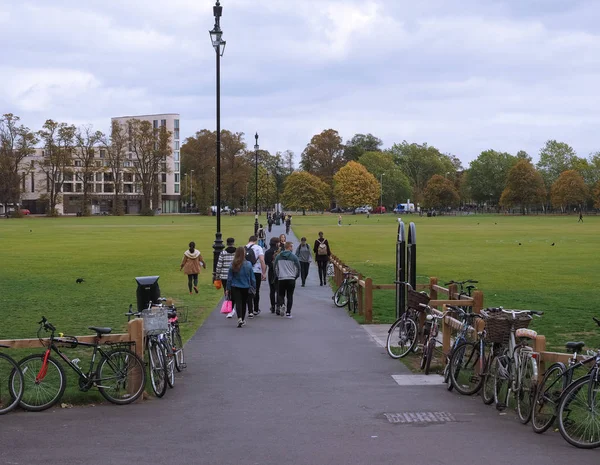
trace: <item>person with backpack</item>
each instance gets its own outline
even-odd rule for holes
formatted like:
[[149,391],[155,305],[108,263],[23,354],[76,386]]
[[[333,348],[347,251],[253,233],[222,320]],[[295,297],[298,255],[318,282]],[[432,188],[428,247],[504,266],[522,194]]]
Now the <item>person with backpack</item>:
[[231,299],[238,313],[238,323],[237,327],[240,328],[245,325],[246,309],[247,302],[251,300],[250,290],[256,286],[255,274],[253,273],[252,266],[246,258],[246,249],[243,247],[238,247],[235,252],[234,259],[228,272],[227,285],[227,294]]
[[302,237],[301,242],[297,248],[295,254],[299,258],[300,265],[301,286],[305,287],[306,280],[309,270],[312,257],[310,247],[307,243],[306,237]]
[[323,232],[318,232],[319,237],[314,244],[313,251],[315,254],[315,260],[317,263],[320,282],[320,286],[323,286],[327,284],[327,267],[331,253],[328,241],[324,237]]
[[[236,250],[234,243],[235,242],[234,238],[227,238],[226,242],[227,246],[220,254],[218,260],[214,279],[220,279],[222,282],[222,286],[225,294],[227,290],[227,282],[229,270],[233,261]],[[227,314],[227,318],[232,318],[236,312],[233,308],[229,314]]]
[[[282,316],[285,308],[285,317],[292,318],[291,313],[296,280],[300,274],[300,264],[298,259],[293,253],[293,242],[285,242],[285,251],[279,254],[275,261],[275,271],[278,281],[278,308],[275,313]],[[287,305],[284,308],[284,297]]]
[[270,309],[271,313],[275,313],[275,309],[277,304],[277,296],[278,284],[274,268],[274,262],[279,249],[279,239],[276,237],[271,237],[269,245],[270,245],[269,249],[265,253],[265,263],[268,269],[269,294],[270,300]]
[[257,233],[258,241],[258,245],[264,249],[265,247],[266,249],[266,233],[262,224],[260,224]]
[[252,318],[256,315],[260,314],[259,304],[260,298],[260,288],[261,282],[266,280],[266,265],[264,259],[264,252],[263,248],[257,245],[257,237],[253,235],[249,239],[249,243],[245,246],[246,254],[246,258],[251,264],[255,277],[256,285],[254,291],[254,296],[248,299],[248,317]]

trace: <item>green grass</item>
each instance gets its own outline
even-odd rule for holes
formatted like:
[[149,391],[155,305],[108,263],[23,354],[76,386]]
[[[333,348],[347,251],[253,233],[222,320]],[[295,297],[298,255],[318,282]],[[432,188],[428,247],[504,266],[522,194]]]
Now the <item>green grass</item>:
[[[441,284],[450,280],[479,279],[478,288],[484,292],[484,305],[508,308],[541,310],[546,312],[543,318],[535,319],[531,327],[547,336],[548,348],[561,349],[567,340],[585,340],[587,347],[600,347],[600,329],[591,321],[592,316],[600,317],[600,296],[596,290],[600,269],[600,217],[586,217],[584,223],[577,223],[577,216],[534,216],[530,217],[496,216],[440,217],[430,218],[407,214],[403,219],[406,223],[413,221],[417,227],[417,273],[419,282],[428,282],[429,277],[436,276]],[[393,215],[373,215],[368,219],[363,215],[344,215],[342,228],[337,226],[337,216],[329,215],[303,217],[298,215],[292,219],[296,235],[305,235],[312,241],[322,229],[333,251],[347,264],[379,284],[392,284],[395,276],[395,245],[397,230],[397,218]],[[394,292],[375,290],[374,295],[373,323],[391,323],[394,318]]]
[[[215,218],[194,216],[129,217],[54,218],[31,218],[0,220],[0,295],[3,301],[3,310],[0,314],[0,339],[35,338],[39,319],[43,314],[63,333],[73,335],[91,334],[88,326],[111,326],[114,333],[126,332],[127,320],[125,313],[130,303],[136,304],[136,276],[158,275],[162,296],[173,298],[178,305],[188,307],[188,324],[182,324],[182,335],[185,341],[194,333],[223,295],[212,286],[212,246],[215,230]],[[199,295],[188,295],[187,278],[179,269],[182,256],[192,239],[207,261],[207,269],[200,274]],[[253,230],[253,218],[248,216],[222,217],[223,237],[233,236],[243,245]],[[80,393],[71,387],[63,398],[68,402],[93,401],[100,398],[97,393]],[[9,351],[15,358],[39,351],[30,349]],[[71,386],[75,381],[75,374],[70,369],[66,372]],[[75,279],[83,276],[85,283],[76,284]],[[81,367],[87,367],[87,358],[82,357]]]

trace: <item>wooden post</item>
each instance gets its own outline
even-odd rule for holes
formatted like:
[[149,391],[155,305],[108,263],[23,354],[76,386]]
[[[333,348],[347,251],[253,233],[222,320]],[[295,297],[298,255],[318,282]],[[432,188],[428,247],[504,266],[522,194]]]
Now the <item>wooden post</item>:
[[438,283],[438,278],[436,277],[430,277],[430,300],[437,300],[438,298],[438,294],[437,289],[433,289]]
[[[443,330],[442,348],[443,354],[446,355],[450,352],[451,340],[452,327],[448,324],[446,324],[445,317],[443,321],[442,332]],[[442,307],[442,311],[445,312],[447,307],[444,304]],[[446,362],[446,357],[443,357],[444,365]]]
[[450,300],[454,300],[456,295],[458,294],[458,286],[455,284],[450,284],[448,287],[448,299]]
[[144,348],[143,325],[143,319],[140,318],[136,318],[128,322],[128,332],[130,340],[131,341],[135,342],[135,353],[143,359],[144,357]]
[[358,313],[359,315],[363,315],[364,311],[363,299],[364,295],[364,290],[363,286],[360,285],[360,280],[361,282],[363,278],[362,274],[358,274],[358,290],[357,294],[358,302]]
[[473,294],[473,306],[472,308],[473,312],[479,314],[480,312],[483,308],[484,296],[482,291],[476,290]]
[[365,278],[365,307],[364,311],[365,317],[365,322],[369,324],[372,323],[372,317],[373,295],[373,287],[371,278]]
[[545,372],[545,362],[541,352],[546,352],[546,337],[543,335],[537,335],[534,345],[534,351],[540,354],[538,360],[538,383],[541,382],[543,376]]

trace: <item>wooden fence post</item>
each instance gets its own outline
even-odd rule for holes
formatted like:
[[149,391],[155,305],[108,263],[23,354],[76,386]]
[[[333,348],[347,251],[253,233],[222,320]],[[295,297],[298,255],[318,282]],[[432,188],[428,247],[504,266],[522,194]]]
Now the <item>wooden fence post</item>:
[[482,291],[475,290],[473,294],[473,306],[472,308],[473,312],[479,314],[482,309],[483,309],[484,295]]
[[455,284],[450,284],[448,287],[448,299],[450,300],[454,300],[455,298],[455,296],[458,292],[458,286]]
[[437,289],[434,289],[434,286],[438,284],[438,278],[436,277],[430,277],[430,300],[437,300],[438,298],[438,294]]
[[364,309],[365,316],[365,322],[369,324],[372,323],[372,315],[373,295],[372,278],[365,278],[365,311]]
[[[137,318],[128,322],[128,333],[130,341],[135,342],[135,353],[144,361],[144,343],[143,318]],[[133,393],[137,388],[141,381],[133,372],[129,377],[128,387]],[[144,394],[135,402],[138,402],[144,399],[145,394]]]
[[363,315],[364,313],[363,296],[364,298],[364,288],[359,284],[362,279],[363,281],[363,277],[362,274],[358,274],[358,284],[357,282],[358,289],[357,295],[358,301],[358,311],[359,315]]
[[546,337],[543,335],[537,335],[534,345],[534,352],[540,354],[538,358],[538,368],[539,366],[538,375],[538,382],[541,382],[543,376],[545,372],[545,362],[543,357],[541,353],[546,351]]

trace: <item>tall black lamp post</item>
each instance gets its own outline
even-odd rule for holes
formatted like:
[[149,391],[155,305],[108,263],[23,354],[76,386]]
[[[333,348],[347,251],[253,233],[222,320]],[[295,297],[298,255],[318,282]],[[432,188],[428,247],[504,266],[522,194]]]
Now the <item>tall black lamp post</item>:
[[254,233],[255,237],[257,234],[259,225],[258,220],[258,152],[259,148],[258,141],[259,136],[257,132],[255,135],[255,144],[254,148],[255,152],[255,214]]
[[221,138],[220,125],[220,58],[224,52],[226,41],[222,40],[222,31],[220,27],[220,18],[222,14],[222,9],[219,0],[217,0],[213,9],[215,20],[214,28],[209,32],[212,44],[216,54],[216,220],[217,218],[215,240],[213,246],[214,253],[213,270],[215,274],[219,255],[224,248],[222,239],[220,215],[221,205],[220,174]]
[[269,208],[269,174],[267,171],[266,176],[266,210],[268,216]]

